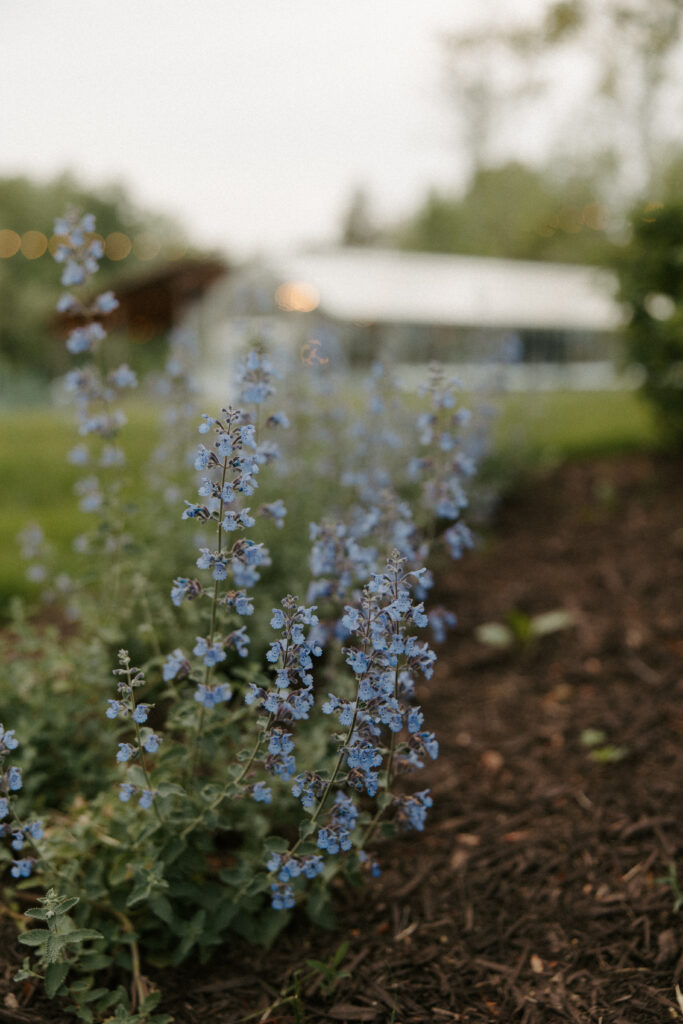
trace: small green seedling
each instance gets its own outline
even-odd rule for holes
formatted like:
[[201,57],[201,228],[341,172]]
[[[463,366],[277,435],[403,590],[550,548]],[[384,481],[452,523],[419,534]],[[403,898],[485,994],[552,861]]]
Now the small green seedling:
[[603,730],[588,728],[583,730],[580,736],[580,741],[583,746],[589,749],[589,756],[591,760],[603,764],[613,764],[618,763],[628,756],[628,748],[607,743],[608,736]]
[[506,616],[506,623],[490,622],[480,625],[475,631],[475,637],[482,644],[501,650],[513,648],[528,649],[537,639],[574,626],[574,617],[570,611],[560,608],[534,616],[530,616],[516,609],[512,609]]

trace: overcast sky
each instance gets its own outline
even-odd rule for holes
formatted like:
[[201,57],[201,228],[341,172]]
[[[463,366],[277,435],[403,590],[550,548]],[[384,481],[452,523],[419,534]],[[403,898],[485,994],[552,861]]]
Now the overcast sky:
[[[195,240],[239,254],[333,237],[354,184],[367,185],[381,215],[394,216],[408,210],[429,183],[458,185],[464,174],[446,98],[440,36],[491,15],[539,10],[543,0],[115,0],[0,0],[1,91],[0,96],[0,175],[19,173],[45,177],[70,168],[91,185],[122,179],[139,201],[178,216]],[[539,146],[539,130],[519,142],[531,152]]]

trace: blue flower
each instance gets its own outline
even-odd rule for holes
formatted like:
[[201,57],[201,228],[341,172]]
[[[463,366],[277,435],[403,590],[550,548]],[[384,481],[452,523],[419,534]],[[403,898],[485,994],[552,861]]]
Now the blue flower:
[[274,909],[280,910],[293,908],[295,904],[295,899],[293,889],[288,885],[275,882],[271,886],[271,904]]
[[252,794],[253,799],[258,802],[271,803],[272,799],[272,791],[264,782],[258,782],[253,787]]
[[369,663],[366,655],[364,652],[353,649],[348,652],[346,659],[347,664],[349,664],[356,675],[361,675],[367,671]]
[[7,751],[15,749],[18,747],[18,741],[16,738],[14,730],[3,731],[1,724],[0,727],[0,746],[4,746]]
[[123,802],[128,802],[136,790],[135,786],[129,783],[121,783],[119,787],[119,799]]
[[247,658],[249,651],[249,637],[245,625],[230,633],[226,641],[229,645],[234,647],[238,655],[243,658]]
[[21,769],[12,765],[7,772],[7,782],[8,786],[11,791],[16,791],[22,789],[22,784]]
[[225,652],[220,644],[209,644],[206,638],[196,637],[197,642],[192,652],[197,656],[202,658],[204,664],[208,667],[212,667],[226,659]]
[[272,609],[273,613],[270,622],[271,627],[276,630],[279,630],[283,628],[285,623],[285,619],[283,611],[280,609]]
[[128,743],[119,743],[119,749],[116,755],[116,760],[121,763],[129,761],[137,752],[137,748]]
[[182,650],[178,648],[168,655],[163,668],[163,677],[164,681],[169,682],[177,677],[181,671],[185,671],[189,670],[189,665],[185,659]]
[[42,821],[37,821],[28,824],[26,828],[28,833],[34,841],[40,841],[44,836],[44,831]]
[[203,684],[199,684],[194,695],[194,699],[204,707],[210,710],[218,704],[222,702],[228,702],[233,694],[230,687],[226,682],[213,687]]
[[155,794],[155,792],[147,789],[143,789],[142,793],[138,802],[140,807],[144,809],[149,809],[152,805]]
[[153,705],[145,703],[139,703],[136,707],[133,713],[133,720],[139,724],[144,724],[148,717],[149,711]]
[[210,464],[212,454],[204,445],[200,445],[193,464],[195,469],[198,471],[206,470]]
[[110,374],[111,381],[120,389],[137,387],[138,381],[135,373],[129,368],[127,364],[123,364]]
[[234,607],[237,614],[247,616],[253,614],[254,610],[254,606],[250,597],[240,592],[235,598]]
[[247,447],[256,448],[255,431],[255,426],[252,424],[248,424],[240,427],[240,438],[242,446]]
[[110,313],[119,307],[119,303],[112,291],[105,291],[98,296],[95,300],[93,307],[95,311],[105,315]]
[[233,445],[230,436],[223,432],[219,433],[215,444],[218,454],[223,458],[227,458],[233,454]]
[[8,816],[9,812],[9,800],[5,797],[0,797],[0,820],[2,820]]
[[86,278],[85,270],[73,260],[69,259],[61,276],[61,282],[63,286],[68,287],[77,286],[83,284]]
[[154,753],[158,750],[161,739],[157,734],[149,734],[143,742],[143,746],[146,751],[150,753]]
[[108,706],[105,713],[109,719],[114,719],[118,717],[118,715],[126,711],[125,705],[122,702],[108,698],[107,702]]
[[34,862],[32,859],[28,858],[18,860],[14,860],[13,865],[10,871],[11,875],[15,878],[28,878],[31,874]]

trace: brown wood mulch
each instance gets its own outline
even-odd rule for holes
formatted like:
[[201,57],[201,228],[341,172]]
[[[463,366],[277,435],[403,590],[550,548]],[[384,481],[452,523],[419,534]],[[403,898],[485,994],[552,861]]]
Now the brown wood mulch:
[[[460,614],[460,627],[442,650],[436,679],[420,698],[441,742],[441,758],[418,782],[431,787],[436,802],[425,834],[407,836],[382,850],[383,876],[362,890],[338,889],[339,930],[327,933],[300,918],[269,953],[234,941],[206,967],[186,967],[158,978],[166,994],[162,1006],[181,1024],[238,1022],[249,1014],[273,1024],[373,1021],[397,1024],[518,1022],[522,1024],[658,1024],[683,1018],[676,992],[683,970],[683,916],[675,911],[672,889],[661,881],[678,859],[683,843],[680,791],[683,759],[683,464],[673,459],[639,456],[569,465],[524,484],[500,509],[493,537],[454,569],[440,596]],[[560,608],[570,611],[575,625],[514,650],[496,651],[477,642],[473,630],[484,621],[503,621],[512,609],[531,616]],[[344,939],[350,944],[342,966],[349,973],[325,993],[321,977],[302,978],[300,1000],[262,1013],[287,987],[307,957],[330,958]],[[56,1009],[36,999],[24,1006],[8,965],[0,982],[0,1020],[28,1024],[62,1021]],[[604,732],[598,761],[581,739],[586,729]],[[7,944],[3,956],[14,959],[13,945]]]

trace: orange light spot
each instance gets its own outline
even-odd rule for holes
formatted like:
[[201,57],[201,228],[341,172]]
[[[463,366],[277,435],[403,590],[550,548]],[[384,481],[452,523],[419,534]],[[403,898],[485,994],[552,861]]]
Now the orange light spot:
[[40,257],[45,253],[48,244],[47,237],[41,232],[35,230],[31,230],[24,233],[21,240],[21,250],[23,255],[28,259],[35,259]]
[[0,231],[0,258],[9,258],[15,255],[19,250],[21,243],[21,239],[18,233],[10,229],[4,229]]
[[121,232],[112,232],[107,237],[105,241],[105,255],[110,259],[114,261],[125,259],[130,253],[132,249],[132,243],[129,237],[125,234]]
[[281,310],[291,312],[311,312],[319,306],[319,294],[316,288],[308,282],[300,281],[291,281],[284,283],[278,287],[275,293],[275,301]]

